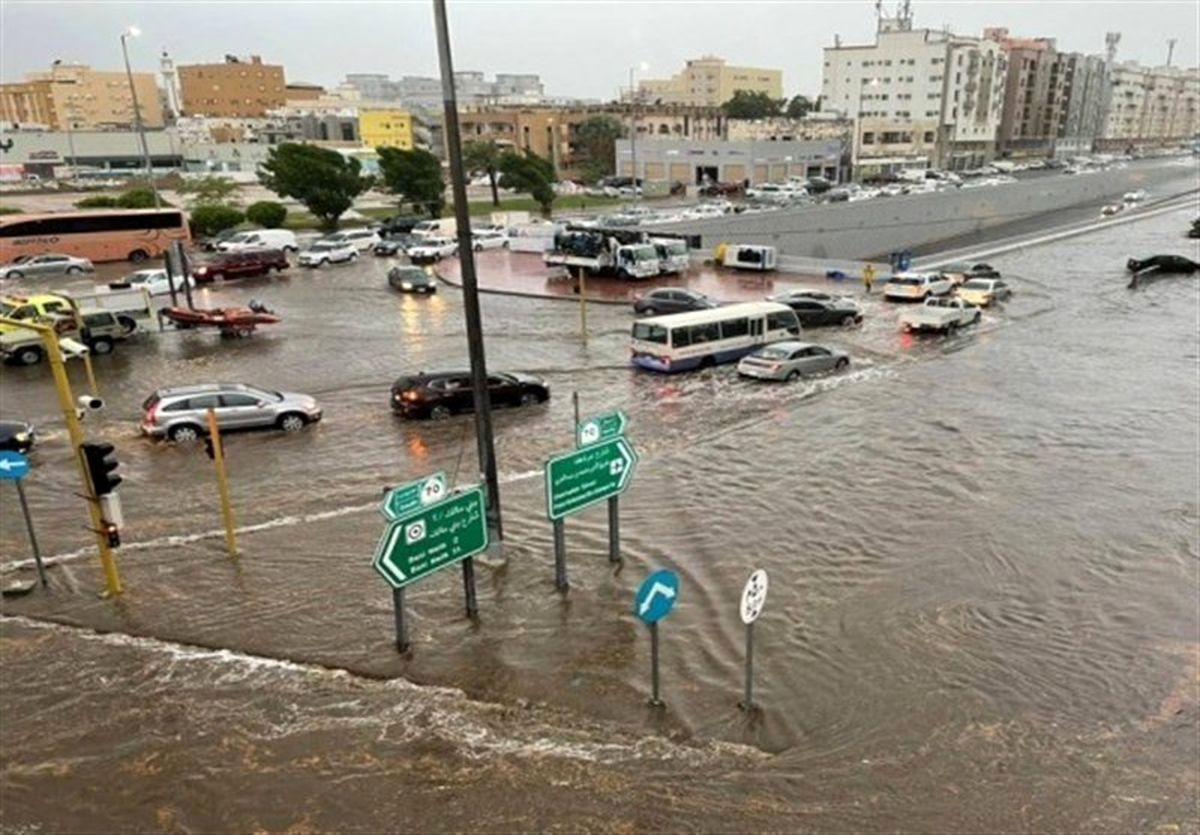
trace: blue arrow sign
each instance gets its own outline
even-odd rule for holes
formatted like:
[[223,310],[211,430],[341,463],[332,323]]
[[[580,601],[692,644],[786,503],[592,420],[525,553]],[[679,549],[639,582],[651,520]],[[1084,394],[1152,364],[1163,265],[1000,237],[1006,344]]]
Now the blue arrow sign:
[[669,613],[676,601],[679,583],[677,575],[669,570],[664,569],[655,572],[645,579],[635,595],[634,613],[647,624],[656,623]]
[[19,480],[27,474],[30,467],[28,459],[20,453],[9,451],[0,451],[0,479],[11,480]]

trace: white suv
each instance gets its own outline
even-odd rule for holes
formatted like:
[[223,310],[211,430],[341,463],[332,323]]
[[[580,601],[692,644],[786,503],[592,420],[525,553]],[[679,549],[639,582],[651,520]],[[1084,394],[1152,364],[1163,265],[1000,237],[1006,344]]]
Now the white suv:
[[893,275],[884,285],[884,298],[891,300],[922,301],[932,296],[941,296],[951,292],[953,284],[949,278],[939,273],[926,273],[903,272]]
[[333,241],[328,239],[324,239],[316,242],[308,249],[300,253],[298,257],[299,265],[307,267],[318,267],[326,264],[349,263],[358,257],[358,250],[350,243]]

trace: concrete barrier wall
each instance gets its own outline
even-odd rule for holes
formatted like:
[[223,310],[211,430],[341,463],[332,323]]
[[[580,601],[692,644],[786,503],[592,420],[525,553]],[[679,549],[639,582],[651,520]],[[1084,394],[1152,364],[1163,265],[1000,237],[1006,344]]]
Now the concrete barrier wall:
[[1138,189],[1175,193],[1199,187],[1197,160],[1190,157],[1188,166],[1176,161],[1152,161],[1130,164],[1127,168],[1075,175],[1052,174],[1007,184],[942,192],[788,209],[745,216],[733,215],[717,219],[663,225],[655,228],[680,234],[701,235],[703,251],[710,252],[721,242],[774,245],[782,256],[830,260],[886,259],[888,253],[940,241],[1035,215],[1100,200]]

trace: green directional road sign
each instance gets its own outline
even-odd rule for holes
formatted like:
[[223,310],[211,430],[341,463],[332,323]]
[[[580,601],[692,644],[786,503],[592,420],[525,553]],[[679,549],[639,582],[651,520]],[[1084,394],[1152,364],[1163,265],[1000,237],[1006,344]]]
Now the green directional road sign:
[[615,438],[624,434],[627,423],[627,416],[623,411],[615,410],[587,418],[577,423],[577,445],[586,446]]
[[372,566],[395,588],[400,588],[440,569],[485,550],[488,544],[484,492],[481,485],[475,485],[432,504],[418,509],[389,523],[376,549]]
[[625,491],[629,485],[637,459],[636,452],[625,437],[617,437],[572,451],[548,460],[545,466],[545,478],[548,517],[552,520],[557,520]]
[[424,478],[392,488],[386,494],[380,507],[381,512],[389,521],[397,519],[415,510],[429,505],[444,498],[448,492],[446,474],[442,471],[438,471]]

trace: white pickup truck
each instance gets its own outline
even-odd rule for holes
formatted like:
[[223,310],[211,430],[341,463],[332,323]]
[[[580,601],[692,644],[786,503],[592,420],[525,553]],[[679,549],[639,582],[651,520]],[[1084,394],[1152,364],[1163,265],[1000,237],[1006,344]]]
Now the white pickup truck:
[[916,332],[927,331],[951,333],[959,327],[977,323],[981,317],[980,307],[969,304],[958,298],[928,298],[921,307],[906,311],[899,316],[900,329],[904,332]]

